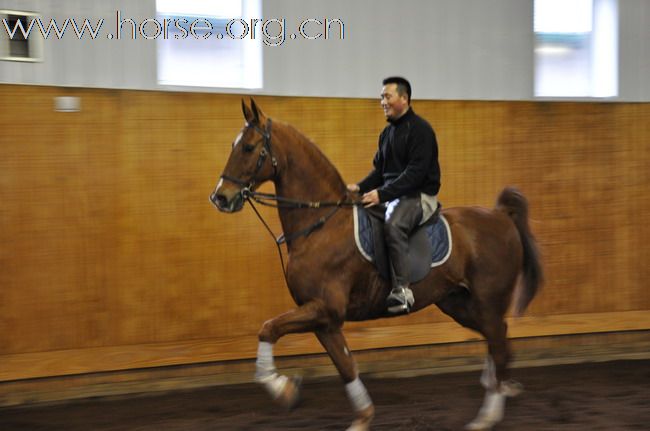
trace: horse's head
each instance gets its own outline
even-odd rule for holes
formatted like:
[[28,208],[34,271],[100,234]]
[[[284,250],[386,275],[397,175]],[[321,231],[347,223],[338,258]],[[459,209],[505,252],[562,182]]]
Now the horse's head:
[[254,190],[261,184],[275,177],[277,166],[277,161],[271,149],[271,123],[251,98],[251,105],[250,109],[242,99],[242,108],[246,123],[232,144],[232,150],[224,170],[216,187],[210,197],[210,201],[222,212],[234,212],[242,210],[247,192]]

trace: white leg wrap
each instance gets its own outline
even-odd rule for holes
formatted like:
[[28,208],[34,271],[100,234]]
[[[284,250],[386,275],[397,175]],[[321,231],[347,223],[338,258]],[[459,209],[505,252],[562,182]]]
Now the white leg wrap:
[[496,389],[497,384],[496,373],[495,365],[491,355],[488,355],[485,360],[483,371],[481,376],[480,381],[482,385],[485,389]]
[[278,398],[283,392],[288,381],[287,377],[283,375],[278,375],[274,364],[273,353],[273,344],[266,342],[259,342],[257,355],[255,380],[264,386],[271,396],[274,399]]
[[266,342],[259,342],[256,363],[256,371],[255,378],[258,383],[263,383],[271,377],[276,374],[276,371],[273,358],[273,344]]
[[360,411],[365,409],[372,405],[372,400],[371,400],[367,391],[361,380],[357,377],[356,379],[349,383],[345,385],[346,392],[351,403],[353,407],[356,411]]

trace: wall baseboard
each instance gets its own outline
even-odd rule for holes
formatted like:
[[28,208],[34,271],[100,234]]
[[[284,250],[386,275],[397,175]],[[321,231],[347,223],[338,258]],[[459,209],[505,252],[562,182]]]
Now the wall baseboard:
[[[220,385],[251,383],[255,365],[253,359],[240,360],[77,375],[21,380],[0,383],[0,407],[66,402],[94,397],[127,397],[146,396],[179,390],[188,390]],[[515,357],[512,368],[522,368],[591,362],[604,362],[618,360],[641,360],[650,359],[650,330],[522,338],[511,339]],[[465,342],[364,350],[354,353],[362,375],[377,377],[409,377],[421,375],[476,371],[482,368],[486,348],[481,340]],[[287,375],[300,374],[307,379],[329,378],[337,375],[335,368],[324,353],[276,358],[276,366]]]

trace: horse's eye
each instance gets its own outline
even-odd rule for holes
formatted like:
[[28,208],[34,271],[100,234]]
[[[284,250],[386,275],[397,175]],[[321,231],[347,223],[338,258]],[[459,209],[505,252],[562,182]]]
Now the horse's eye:
[[254,145],[246,144],[244,144],[243,147],[243,151],[247,153],[249,153],[253,151],[255,147]]

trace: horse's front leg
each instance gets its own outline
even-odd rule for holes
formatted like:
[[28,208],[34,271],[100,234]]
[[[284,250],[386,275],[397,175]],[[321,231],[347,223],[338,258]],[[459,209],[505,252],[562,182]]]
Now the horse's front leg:
[[327,326],[330,320],[327,311],[323,302],[319,300],[313,300],[291,311],[282,314],[265,322],[258,335],[259,341],[257,357],[255,378],[257,382],[263,385],[274,399],[288,408],[292,408],[299,401],[299,380],[286,377],[277,373],[273,357],[273,347],[279,338],[290,333],[312,332]]
[[347,431],[364,431],[369,430],[370,424],[374,416],[374,407],[371,399],[365,387],[359,378],[356,364],[347,345],[340,326],[336,326],[320,331],[316,332],[317,337],[330,356],[340,375],[344,382],[347,395],[356,413],[356,418]]

